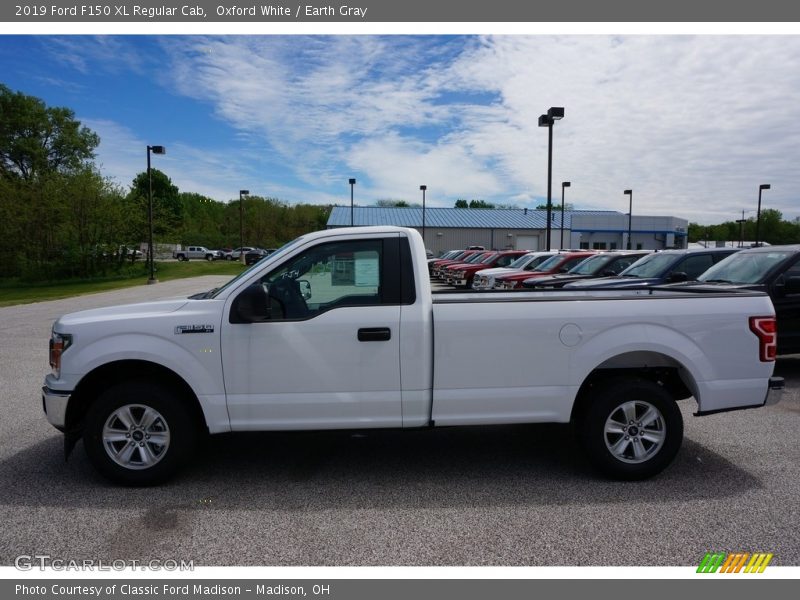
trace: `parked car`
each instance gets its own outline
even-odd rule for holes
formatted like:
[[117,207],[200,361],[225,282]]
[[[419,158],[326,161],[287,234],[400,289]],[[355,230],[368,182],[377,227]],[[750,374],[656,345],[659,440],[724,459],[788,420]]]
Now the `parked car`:
[[447,259],[442,259],[434,262],[431,268],[431,277],[441,277],[441,270],[447,266],[457,263],[463,263],[471,257],[483,252],[479,250],[461,250],[454,257]]
[[250,247],[239,247],[229,252],[225,253],[225,260],[240,260],[242,252],[248,252],[256,248]]
[[776,312],[777,322],[777,354],[800,353],[800,245],[759,247],[742,250],[722,260],[699,276],[697,281],[670,285],[665,287],[685,290],[708,291],[750,290],[766,292],[770,297]]
[[523,281],[523,287],[538,289],[557,289],[573,281],[618,275],[622,271],[630,266],[638,260],[650,253],[647,251],[616,251],[612,252],[604,252],[588,258],[566,272],[544,277],[534,277]]
[[597,254],[591,251],[569,251],[558,253],[544,261],[531,271],[526,271],[498,276],[495,284],[494,289],[507,290],[517,290],[522,289],[522,282],[533,277],[542,277],[559,273],[565,273],[588,258]]
[[271,251],[269,250],[258,248],[253,248],[245,253],[245,264],[250,265],[254,264],[271,253]]
[[482,270],[477,272],[473,280],[472,285],[472,290],[491,290],[494,286],[496,277],[513,272],[526,271],[532,271],[545,260],[553,256],[556,253],[552,251],[541,251],[537,252],[528,252],[506,267],[500,268],[496,267]]
[[452,279],[452,273],[463,267],[475,264],[479,264],[494,254],[496,254],[490,251],[477,251],[477,253],[470,256],[467,259],[460,261],[441,267],[439,277],[446,282],[448,279]]
[[474,278],[477,272],[490,268],[497,267],[501,268],[509,266],[517,259],[529,253],[523,250],[510,250],[491,253],[478,263],[454,267],[448,270],[453,271],[448,278],[447,283],[457,287],[471,287]]
[[703,249],[665,250],[645,256],[616,276],[577,281],[566,284],[563,289],[615,288],[639,287],[694,280],[715,264],[739,250],[738,248],[710,248]]
[[179,250],[173,251],[173,257],[181,261],[187,261],[191,259],[203,259],[211,261],[221,257],[221,253],[217,250],[210,250],[202,246],[188,246],[187,248]]

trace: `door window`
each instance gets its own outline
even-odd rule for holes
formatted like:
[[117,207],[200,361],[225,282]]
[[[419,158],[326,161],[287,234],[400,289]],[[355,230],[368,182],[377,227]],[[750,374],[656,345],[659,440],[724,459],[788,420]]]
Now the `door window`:
[[285,320],[308,319],[335,308],[351,306],[377,305],[382,303],[383,255],[383,240],[355,240],[350,241],[325,243],[308,249],[263,277],[260,282],[267,293],[270,305],[270,320]]

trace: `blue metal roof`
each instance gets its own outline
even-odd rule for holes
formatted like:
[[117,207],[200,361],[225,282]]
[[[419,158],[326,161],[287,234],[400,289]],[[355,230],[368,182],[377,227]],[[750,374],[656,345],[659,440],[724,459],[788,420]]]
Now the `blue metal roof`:
[[[468,228],[479,229],[483,228],[504,229],[546,229],[546,210],[525,209],[475,209],[453,208],[425,208],[425,227],[446,228]],[[422,227],[422,207],[385,208],[381,207],[353,207],[353,226],[392,225],[410,227]],[[351,210],[349,206],[334,206],[327,222],[327,227],[345,227],[351,225]],[[564,210],[564,228],[570,228],[572,215],[608,215],[621,213],[612,211]],[[561,219],[560,211],[553,210],[552,225],[560,227]]]

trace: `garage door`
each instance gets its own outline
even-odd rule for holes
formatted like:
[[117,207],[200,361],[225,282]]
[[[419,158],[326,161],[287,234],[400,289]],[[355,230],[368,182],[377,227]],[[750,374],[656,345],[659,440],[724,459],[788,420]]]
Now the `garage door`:
[[516,240],[516,244],[515,249],[520,250],[539,250],[539,236],[533,235],[517,235]]

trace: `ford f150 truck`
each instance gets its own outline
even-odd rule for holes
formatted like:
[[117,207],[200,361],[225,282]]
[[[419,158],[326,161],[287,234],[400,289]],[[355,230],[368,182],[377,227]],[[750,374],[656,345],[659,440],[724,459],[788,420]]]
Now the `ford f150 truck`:
[[[468,293],[431,294],[422,239],[416,231],[397,227],[365,227],[318,231],[298,238],[221,287],[192,297],[85,311],[63,316],[54,323],[50,344],[51,373],[46,376],[42,399],[48,421],[64,432],[66,453],[80,437],[90,460],[103,475],[123,484],[142,485],[163,481],[191,456],[202,434],[238,431],[404,428],[545,422],[574,423],[589,460],[611,477],[638,480],[658,473],[671,462],[683,440],[683,420],[675,401],[693,397],[701,415],[777,402],[783,380],[772,377],[776,343],[775,316],[769,297],[758,292],[696,294],[677,291]],[[492,369],[470,370],[476,349],[493,361]]]

